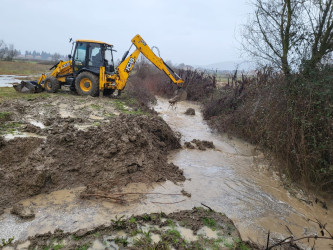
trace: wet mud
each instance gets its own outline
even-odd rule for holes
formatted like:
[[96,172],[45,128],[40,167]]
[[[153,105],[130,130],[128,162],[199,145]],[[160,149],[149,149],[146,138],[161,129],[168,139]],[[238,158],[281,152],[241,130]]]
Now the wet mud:
[[172,248],[177,249],[185,249],[206,248],[221,249],[225,248],[258,249],[256,245],[244,242],[240,238],[239,233],[231,220],[222,214],[199,207],[191,210],[180,211],[168,214],[163,213],[156,213],[146,214],[125,218],[121,216],[112,220],[110,226],[101,226],[91,230],[81,230],[71,233],[67,233],[60,230],[55,231],[53,234],[49,233],[29,237],[27,241],[17,243],[10,247],[15,247],[19,248],[23,246],[30,249],[62,248],[71,249],[101,249],[168,249]]
[[119,117],[111,118],[108,124],[90,128],[86,131],[76,129],[73,125],[66,123],[65,125],[57,124],[47,131],[47,140],[35,138],[18,138],[2,143],[0,154],[1,175],[0,182],[0,190],[2,194],[0,202],[0,208],[4,208],[12,205],[19,200],[38,194],[66,188],[81,186],[87,186],[86,194],[95,193],[101,191],[109,192],[133,182],[149,183],[170,180],[174,182],[184,181],[183,172],[175,165],[167,162],[167,151],[180,147],[179,140],[165,122],[158,117],[120,115]]

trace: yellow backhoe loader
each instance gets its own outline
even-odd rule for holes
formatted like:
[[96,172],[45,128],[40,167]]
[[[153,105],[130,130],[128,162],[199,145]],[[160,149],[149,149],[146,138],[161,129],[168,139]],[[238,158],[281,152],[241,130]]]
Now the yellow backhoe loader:
[[[48,92],[54,93],[63,86],[69,86],[71,90],[75,91],[80,95],[102,96],[111,94],[117,89],[119,95],[125,86],[130,73],[138,57],[141,53],[159,69],[165,73],[177,86],[184,82],[160,57],[156,55],[141,37],[140,35],[136,35],[132,40],[132,44],[129,50],[126,51],[119,65],[115,69],[113,59],[113,45],[99,41],[89,40],[77,40],[73,45],[75,47],[72,55],[69,55],[69,61],[60,61],[51,68],[52,72],[50,75],[42,74],[38,81],[22,81],[20,84],[13,87],[20,92],[40,92],[44,90]],[[133,45],[136,47],[136,50],[128,56],[130,50]]]

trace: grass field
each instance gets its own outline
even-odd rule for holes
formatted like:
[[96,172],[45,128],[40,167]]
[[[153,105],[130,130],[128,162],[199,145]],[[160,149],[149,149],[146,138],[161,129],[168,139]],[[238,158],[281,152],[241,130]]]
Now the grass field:
[[29,94],[25,93],[20,93],[16,91],[15,90],[13,87],[1,87],[0,94],[0,103],[1,103],[7,99],[18,99],[22,98],[28,100],[33,100],[39,97],[44,98],[46,98],[52,95],[52,94],[46,92]]
[[0,75],[25,75],[40,74],[49,71],[50,65],[40,64],[36,62],[28,61],[11,61],[13,62],[7,61],[0,61]]

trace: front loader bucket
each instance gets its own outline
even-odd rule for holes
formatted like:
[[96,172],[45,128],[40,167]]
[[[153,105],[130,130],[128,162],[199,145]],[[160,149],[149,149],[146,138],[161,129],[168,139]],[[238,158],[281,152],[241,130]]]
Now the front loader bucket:
[[38,93],[43,91],[43,89],[41,85],[38,85],[37,81],[22,81],[20,82],[22,83],[13,85],[14,89],[18,92],[23,93]]

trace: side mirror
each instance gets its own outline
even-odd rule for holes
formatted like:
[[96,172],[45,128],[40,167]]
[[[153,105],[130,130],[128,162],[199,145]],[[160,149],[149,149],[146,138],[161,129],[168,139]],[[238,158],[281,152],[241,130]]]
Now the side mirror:
[[73,57],[69,54],[68,57],[70,59]]

